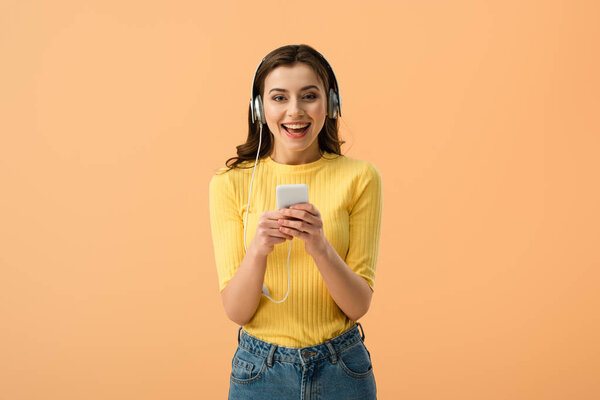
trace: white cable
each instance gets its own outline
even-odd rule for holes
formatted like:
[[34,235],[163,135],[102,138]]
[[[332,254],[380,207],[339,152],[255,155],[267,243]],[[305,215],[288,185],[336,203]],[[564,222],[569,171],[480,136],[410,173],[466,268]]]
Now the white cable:
[[[244,235],[243,239],[245,252],[247,252],[246,243],[246,235],[247,219],[249,211],[250,200],[251,196],[253,179],[255,170],[257,163],[260,150],[261,146],[262,136],[262,130],[263,124],[259,122],[260,130],[258,150],[252,175],[250,184],[250,188],[244,223]],[[291,252],[291,239],[290,241],[289,250],[288,254],[287,265],[287,269],[288,285],[287,292],[284,298],[278,301],[274,300],[270,297],[268,293],[268,289],[263,282],[263,294],[270,300],[275,303],[281,303],[287,299],[289,292],[290,285],[289,268],[289,260]]]

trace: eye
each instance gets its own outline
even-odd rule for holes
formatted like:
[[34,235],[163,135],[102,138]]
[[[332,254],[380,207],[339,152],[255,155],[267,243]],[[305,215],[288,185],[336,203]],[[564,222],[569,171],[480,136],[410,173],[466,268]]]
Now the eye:
[[[304,97],[306,98],[307,96],[311,96],[307,98],[311,99],[314,99],[318,97],[315,94],[311,93],[308,94]],[[276,100],[279,98],[284,96],[279,95],[277,96],[276,96],[272,98],[273,100],[278,102],[280,100]]]

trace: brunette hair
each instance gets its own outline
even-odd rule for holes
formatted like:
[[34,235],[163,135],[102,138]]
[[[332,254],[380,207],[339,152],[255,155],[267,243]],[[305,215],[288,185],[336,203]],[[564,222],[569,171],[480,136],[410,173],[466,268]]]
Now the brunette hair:
[[[263,99],[264,83],[266,76],[275,68],[282,65],[292,65],[296,63],[304,63],[312,68],[323,84],[327,96],[331,85],[334,80],[327,65],[327,61],[311,46],[304,44],[298,45],[288,45],[277,48],[268,54],[256,72],[253,93],[259,93]],[[229,170],[236,168],[252,168],[252,166],[245,167],[238,165],[246,161],[255,160],[258,148],[260,131],[259,120],[252,121],[251,109],[249,105],[248,118],[248,135],[245,143],[236,146],[238,156],[229,158],[225,163]],[[331,119],[327,116],[324,124],[317,138],[321,156],[325,152],[333,153],[342,156],[340,146],[346,142],[339,140],[338,134],[339,128],[338,122],[339,114],[337,119]],[[262,130],[269,133],[262,138],[259,158],[263,158],[271,154],[273,150],[274,140],[273,134],[265,124]],[[339,88],[333,88],[337,92]],[[328,104],[326,96],[325,104]]]

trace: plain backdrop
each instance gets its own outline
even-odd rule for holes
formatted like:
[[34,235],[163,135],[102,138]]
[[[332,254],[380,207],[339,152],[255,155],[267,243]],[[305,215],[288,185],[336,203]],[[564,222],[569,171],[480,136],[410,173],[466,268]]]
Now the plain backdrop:
[[600,7],[595,1],[220,1],[39,1],[1,0],[0,17],[0,400],[163,400],[226,399],[238,326],[227,319],[220,299],[209,224],[208,183],[212,176],[246,139],[251,80],[261,57],[281,45],[305,43],[321,51],[333,66],[342,92],[342,154],[374,163],[382,175],[384,189],[382,234],[374,297],[368,314],[361,320],[371,354],[380,399],[441,400],[590,400],[600,398],[600,215],[599,211]]

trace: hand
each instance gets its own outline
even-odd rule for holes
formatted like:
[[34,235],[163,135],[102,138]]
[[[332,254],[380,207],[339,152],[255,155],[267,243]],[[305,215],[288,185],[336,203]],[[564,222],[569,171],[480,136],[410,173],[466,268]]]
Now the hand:
[[320,213],[312,203],[299,203],[286,208],[281,209],[280,212],[284,217],[278,220],[279,227],[280,232],[302,239],[305,243],[305,249],[307,253],[313,257],[313,258],[326,252],[327,245],[327,240],[323,232],[323,224]]
[[281,243],[287,240],[292,240],[293,236],[287,234],[279,229],[278,219],[284,218],[284,215],[278,210],[270,210],[262,213],[259,219],[257,228],[250,247],[254,248],[257,253],[263,255],[267,255],[274,250],[274,245]]

